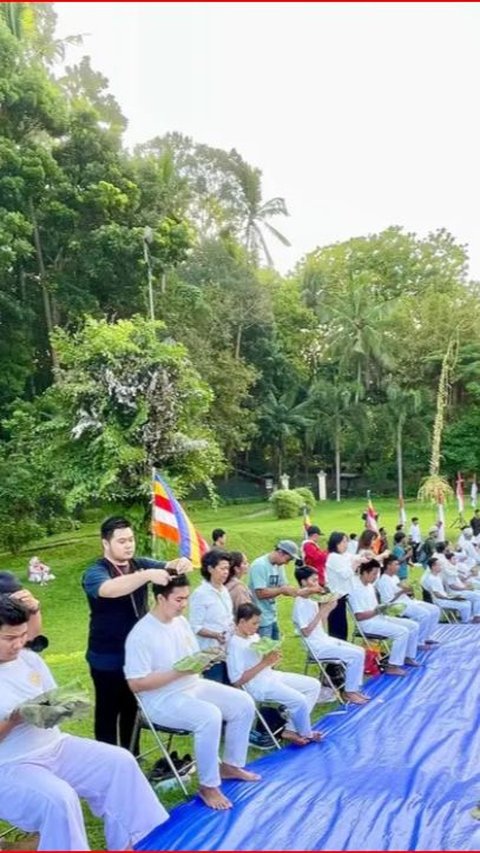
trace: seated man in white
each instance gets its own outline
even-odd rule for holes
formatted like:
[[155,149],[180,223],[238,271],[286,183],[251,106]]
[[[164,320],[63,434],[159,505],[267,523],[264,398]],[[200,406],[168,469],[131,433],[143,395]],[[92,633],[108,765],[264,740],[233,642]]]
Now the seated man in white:
[[[346,665],[346,676],[344,694],[346,700],[355,704],[364,704],[370,700],[361,691],[365,659],[365,650],[360,646],[329,636],[325,629],[324,625],[330,613],[336,605],[336,600],[325,604],[320,604],[311,598],[295,598],[292,617],[295,626],[305,639],[308,646],[318,659],[339,659]],[[295,569],[296,580],[303,589],[311,589],[313,594],[319,591],[317,573],[313,570],[306,566],[300,566]]]
[[23,703],[56,686],[48,667],[38,655],[23,648],[27,639],[29,613],[22,605],[6,596],[0,596],[0,818],[23,830],[40,833],[39,850],[89,850],[80,798],[85,798],[94,814],[103,819],[108,850],[128,850],[166,820],[168,816],[130,753],[123,748],[63,733],[56,727],[46,729],[25,723],[16,709]]
[[[186,576],[175,576],[167,586],[152,585],[155,602],[153,609],[134,626],[126,641],[125,675],[132,691],[139,694],[151,720],[160,725],[185,729],[193,732],[195,753],[200,783],[199,794],[208,807],[215,809],[229,809],[233,804],[220,790],[221,778],[254,782],[259,780],[260,776],[244,769],[247,756],[249,735],[255,712],[254,703],[248,695],[228,686],[204,679],[192,671],[178,671],[173,667],[177,661],[198,651],[198,642],[188,622],[182,615],[187,606],[189,595],[189,584]],[[223,762],[219,763],[219,747],[223,721],[225,721]]]
[[419,629],[416,623],[408,619],[380,615],[374,584],[380,567],[377,560],[373,559],[359,566],[359,575],[354,581],[352,590],[349,597],[349,602],[357,620],[366,634],[375,634],[393,640],[389,657],[389,663],[384,670],[386,674],[400,676],[406,675],[406,671],[401,667],[405,664],[415,667],[419,665],[415,660],[418,644]]
[[391,554],[384,561],[380,576],[377,580],[375,585],[382,604],[397,603],[406,605],[402,616],[417,622],[419,627],[419,644],[426,647],[437,644],[432,638],[439,623],[440,615],[440,608],[436,605],[421,601],[413,600],[408,593],[412,593],[412,588],[398,579],[399,560]]
[[239,606],[236,615],[236,630],[228,645],[227,656],[227,666],[231,683],[238,687],[243,686],[258,701],[274,701],[286,706],[289,717],[282,736],[300,746],[304,746],[313,741],[319,741],[322,737],[321,733],[313,731],[311,727],[310,714],[319,697],[321,686],[317,679],[296,673],[275,671],[271,668],[281,660],[281,651],[272,651],[263,655],[255,651],[252,645],[260,640],[258,630],[261,619],[261,610],[256,605],[247,603]]
[[462,561],[468,569],[478,571],[480,563],[480,553],[476,543],[474,540],[473,532],[471,528],[465,528],[460,541],[459,539],[459,546],[461,550]]
[[428,561],[428,567],[422,576],[421,581],[421,587],[431,595],[433,602],[443,609],[450,609],[458,612],[462,623],[466,623],[470,620],[472,613],[471,603],[463,599],[453,598],[448,593],[441,578],[442,570],[442,566],[438,557],[431,557]]
[[441,575],[443,584],[448,595],[460,598],[471,602],[473,618],[472,621],[476,623],[480,622],[480,591],[471,585],[464,582],[459,575],[458,567],[456,563],[456,559],[452,553],[446,551],[446,543],[438,543],[436,552],[433,556],[438,558],[441,566]]

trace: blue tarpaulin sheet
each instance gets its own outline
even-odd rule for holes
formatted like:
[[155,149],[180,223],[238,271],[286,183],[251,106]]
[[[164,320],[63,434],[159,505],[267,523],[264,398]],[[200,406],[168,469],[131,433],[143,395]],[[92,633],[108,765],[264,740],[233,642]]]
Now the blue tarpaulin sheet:
[[270,753],[250,766],[263,775],[261,783],[224,782],[223,789],[235,805],[229,812],[215,812],[206,808],[198,798],[173,809],[169,821],[149,835],[136,849],[143,850],[338,850],[478,850],[479,825],[468,813],[480,798],[480,741],[479,718],[480,677],[480,625],[450,625],[439,628],[440,646],[420,656],[421,669],[409,669],[407,678],[384,676],[371,679],[366,690],[373,700],[364,706],[350,707],[345,715],[328,714],[317,726],[328,734],[325,742],[301,748],[294,746]]

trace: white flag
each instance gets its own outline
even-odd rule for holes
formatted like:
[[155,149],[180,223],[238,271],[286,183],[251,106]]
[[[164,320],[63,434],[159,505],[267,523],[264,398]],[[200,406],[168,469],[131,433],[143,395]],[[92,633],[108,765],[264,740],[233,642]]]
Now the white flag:
[[477,485],[476,478],[475,478],[472,483],[471,490],[471,504],[473,508],[477,508],[477,501],[478,489]]

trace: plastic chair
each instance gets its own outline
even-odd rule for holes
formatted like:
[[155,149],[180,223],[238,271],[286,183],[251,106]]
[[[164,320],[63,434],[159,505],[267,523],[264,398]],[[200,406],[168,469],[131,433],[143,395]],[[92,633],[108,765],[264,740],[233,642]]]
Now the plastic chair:
[[[193,734],[189,731],[184,729],[168,727],[153,722],[146,711],[144,706],[139,696],[135,695],[136,700],[138,705],[138,709],[130,743],[130,750],[133,754],[135,744],[142,729],[150,731],[154,737],[156,745],[137,756],[139,762],[144,759],[158,748],[165,759],[172,772],[172,774],[185,796],[188,797],[188,792],[182,778],[171,757],[171,747],[172,741],[175,736],[187,736]],[[191,763],[181,769],[184,775],[195,765],[193,759]],[[159,735],[164,733],[167,737],[166,744]]]

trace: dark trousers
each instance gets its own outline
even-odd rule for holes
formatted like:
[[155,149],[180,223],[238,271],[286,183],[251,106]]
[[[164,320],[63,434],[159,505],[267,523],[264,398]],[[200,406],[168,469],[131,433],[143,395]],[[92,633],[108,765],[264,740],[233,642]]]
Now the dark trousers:
[[346,596],[338,600],[337,605],[331,612],[328,618],[328,627],[330,636],[343,640],[348,640],[348,629],[346,605]]
[[[134,696],[129,687],[122,671],[110,671],[91,668],[90,670],[95,690],[95,718],[94,727],[96,740],[115,745],[119,745],[129,749],[137,710],[137,704]],[[134,747],[134,752],[138,753],[138,743]]]
[[221,661],[203,672],[203,677],[209,680],[215,681],[227,685],[231,685],[228,675],[227,667],[225,662]]

